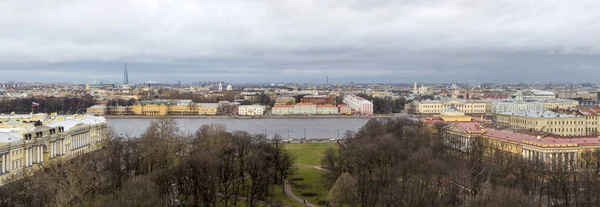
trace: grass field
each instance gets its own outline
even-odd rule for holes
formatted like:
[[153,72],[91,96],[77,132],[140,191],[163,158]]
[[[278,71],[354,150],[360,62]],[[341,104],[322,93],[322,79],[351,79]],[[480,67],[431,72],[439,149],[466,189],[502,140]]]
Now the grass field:
[[269,196],[274,200],[278,201],[285,205],[285,206],[300,207],[305,205],[299,203],[286,195],[283,193],[281,185],[277,185],[275,186],[271,186],[271,192]]
[[325,149],[331,147],[337,148],[338,147],[337,143],[333,142],[329,142],[325,143],[308,143],[288,144],[284,147],[292,154],[296,157],[296,165],[301,166],[321,166],[321,160],[323,157]]
[[[318,203],[327,200],[328,190],[324,185],[326,183],[322,175],[325,172],[312,168],[298,168],[296,175],[292,178],[301,178],[305,180],[299,181],[291,181],[294,193],[301,198],[305,199],[311,203],[317,205],[326,206]],[[312,193],[317,195],[315,196],[303,195],[301,194]]]

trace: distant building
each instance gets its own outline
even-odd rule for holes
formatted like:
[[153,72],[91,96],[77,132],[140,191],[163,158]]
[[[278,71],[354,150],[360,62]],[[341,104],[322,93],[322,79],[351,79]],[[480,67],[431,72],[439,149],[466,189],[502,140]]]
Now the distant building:
[[435,100],[415,101],[411,103],[415,107],[411,106],[414,109],[415,113],[422,114],[439,114],[444,111],[452,107],[456,108],[458,110],[467,114],[482,114],[486,113],[486,105],[489,105],[491,110],[492,102],[480,101],[469,100],[459,99],[453,99],[449,100]]
[[238,108],[238,114],[243,116],[247,115],[251,116],[258,115],[263,115],[265,110],[265,106],[259,105],[239,105]]
[[134,114],[131,106],[108,106],[108,107],[104,105],[94,105],[94,106],[87,108],[86,113],[92,115],[104,116],[105,115],[132,115]]
[[294,106],[292,105],[276,105],[272,108],[271,113],[274,115],[290,115],[295,114]]
[[338,114],[338,110],[336,106],[332,105],[318,105],[310,103],[300,103],[293,105],[287,105],[283,104],[275,105],[270,112],[274,115],[333,115]]
[[440,117],[443,121],[450,122],[468,122],[472,121],[472,117],[470,116],[465,115],[465,113],[456,109],[457,108],[452,107],[440,113]]
[[133,106],[132,105],[132,110],[135,115],[152,115],[156,116],[173,115],[216,115],[218,110],[219,105],[216,103],[194,103],[190,100],[156,100],[154,101],[142,101]]
[[352,114],[352,110],[351,107],[346,104],[338,104],[338,110],[339,114],[344,115],[350,115]]
[[373,104],[369,101],[361,97],[353,95],[346,95],[343,101],[346,104],[352,108],[356,113],[366,115],[373,115]]
[[582,115],[574,114],[562,114],[549,111],[543,111],[539,112],[509,112],[501,113],[496,115],[496,121],[498,126],[519,128],[520,129],[526,129],[543,132],[546,132],[563,136],[582,136],[597,135],[599,127],[599,116],[595,113],[586,113]]
[[336,115],[338,114],[338,110],[336,106],[332,105],[317,105],[316,108],[316,114],[323,115]]
[[555,99],[557,98],[555,93],[551,91],[533,90],[529,91],[527,91],[523,92],[523,100],[540,100]]
[[226,91],[232,91],[233,89],[231,85],[229,85],[226,87]]
[[521,111],[543,111],[544,109],[544,103],[542,102],[526,102],[522,101],[522,102],[507,100],[503,101],[499,101],[494,103],[492,107],[492,113],[516,112]]
[[317,105],[310,103],[299,103],[295,105],[294,106],[294,110],[295,114],[301,114],[305,115],[316,114],[316,107]]
[[324,95],[306,95],[308,96],[304,96],[301,100],[301,103],[311,103],[317,105],[326,105],[324,104],[330,105],[334,105],[335,103],[335,96],[331,95],[330,96]]
[[276,104],[285,104],[292,105],[296,103],[295,101],[296,101],[295,97],[277,97],[276,100]]
[[128,74],[127,63],[125,63],[124,74],[124,84],[129,84]]

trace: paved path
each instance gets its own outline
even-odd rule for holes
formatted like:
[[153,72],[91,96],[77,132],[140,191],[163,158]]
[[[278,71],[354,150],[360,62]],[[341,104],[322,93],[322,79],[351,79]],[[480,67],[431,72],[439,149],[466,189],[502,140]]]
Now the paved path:
[[284,188],[285,194],[289,197],[297,201],[298,202],[307,206],[314,207],[320,207],[317,205],[315,205],[308,202],[304,203],[304,199],[301,198],[295,195],[293,192],[291,184],[286,180],[284,186],[285,184]]

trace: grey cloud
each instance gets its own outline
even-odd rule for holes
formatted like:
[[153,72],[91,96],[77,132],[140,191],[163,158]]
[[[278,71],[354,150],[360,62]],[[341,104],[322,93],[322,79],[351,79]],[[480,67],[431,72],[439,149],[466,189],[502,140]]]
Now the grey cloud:
[[322,81],[327,74],[334,81],[377,82],[443,82],[455,80],[474,80],[504,82],[563,81],[587,81],[600,70],[600,42],[596,41],[600,28],[600,2],[592,0],[569,2],[554,0],[546,1],[492,0],[476,1],[454,0],[441,1],[419,0],[389,1],[336,0],[324,1],[311,0],[203,1],[129,0],[88,1],[84,0],[66,1],[59,0],[47,1],[0,1],[0,81],[16,80],[31,81],[71,81],[75,79],[115,81],[120,82],[124,61],[130,62],[130,73],[136,80],[178,80],[189,81],[218,79],[239,82],[268,80],[273,81]]

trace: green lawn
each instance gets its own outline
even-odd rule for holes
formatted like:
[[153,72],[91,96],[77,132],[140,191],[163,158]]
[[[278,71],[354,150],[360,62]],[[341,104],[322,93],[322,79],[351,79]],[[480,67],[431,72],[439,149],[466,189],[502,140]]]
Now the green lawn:
[[284,147],[292,154],[296,157],[296,165],[303,166],[321,166],[321,160],[323,157],[325,149],[331,147],[337,148],[338,147],[337,143],[333,142],[326,142],[322,143],[300,143],[288,144]]
[[304,205],[299,203],[291,198],[284,194],[282,190],[282,186],[280,185],[275,185],[271,187],[271,192],[269,196],[274,200],[278,201],[285,205],[285,206],[300,207],[304,206]]
[[[299,181],[292,181],[295,179],[291,179],[293,190],[296,195],[316,205],[324,206],[326,205],[321,205],[317,202],[326,201],[328,194],[328,189],[324,185],[326,182],[322,175],[325,172],[312,168],[298,168],[296,175],[293,176],[293,178],[302,178],[305,180]],[[315,196],[303,196],[302,193],[313,193],[318,194]]]

